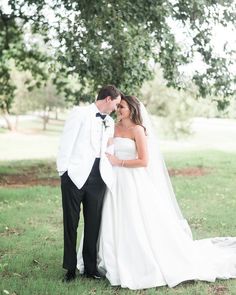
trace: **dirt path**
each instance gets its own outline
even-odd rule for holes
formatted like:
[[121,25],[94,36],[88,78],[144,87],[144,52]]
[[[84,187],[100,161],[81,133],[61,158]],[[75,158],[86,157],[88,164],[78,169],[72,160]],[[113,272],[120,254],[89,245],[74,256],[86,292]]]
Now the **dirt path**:
[[39,178],[33,176],[35,175],[24,175],[26,174],[21,175],[15,174],[17,175],[2,175],[1,173],[0,178],[0,187],[22,187],[41,186],[57,186],[61,183],[60,182],[59,178]]
[[[46,173],[45,172],[43,177],[38,177],[38,175],[37,170],[32,167],[31,169],[27,171],[23,171],[22,175],[18,174],[0,174],[0,187],[22,188],[26,187],[37,186],[50,186],[54,187],[60,185],[60,181],[59,177],[46,177]],[[189,168],[179,169],[169,169],[169,175],[172,177],[177,176],[194,177],[198,177],[203,176],[209,173],[209,169],[200,167],[187,167]]]

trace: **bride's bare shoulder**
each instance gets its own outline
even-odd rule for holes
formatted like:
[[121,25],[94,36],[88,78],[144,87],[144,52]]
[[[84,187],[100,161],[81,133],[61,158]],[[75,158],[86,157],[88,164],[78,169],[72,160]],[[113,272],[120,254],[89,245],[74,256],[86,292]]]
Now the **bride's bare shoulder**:
[[141,138],[145,138],[146,137],[145,135],[145,131],[143,127],[144,126],[138,125],[137,125],[133,128],[132,132],[133,130],[133,137],[137,140]]
[[135,125],[133,129],[134,132],[143,133],[144,131],[144,130],[143,126],[139,125]]

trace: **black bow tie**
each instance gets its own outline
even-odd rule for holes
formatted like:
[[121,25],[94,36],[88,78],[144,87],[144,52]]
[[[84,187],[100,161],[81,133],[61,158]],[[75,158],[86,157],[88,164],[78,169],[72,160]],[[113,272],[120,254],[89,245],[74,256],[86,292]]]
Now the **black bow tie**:
[[105,119],[106,115],[102,115],[102,114],[98,112],[97,114],[96,112],[96,117],[100,117],[103,121]]

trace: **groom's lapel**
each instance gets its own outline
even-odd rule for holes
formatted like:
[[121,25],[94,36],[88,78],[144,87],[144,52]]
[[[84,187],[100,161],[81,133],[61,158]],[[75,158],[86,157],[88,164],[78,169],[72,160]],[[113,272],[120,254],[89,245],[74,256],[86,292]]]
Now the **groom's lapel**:
[[106,126],[107,126],[106,128],[104,124],[103,126],[102,141],[101,152],[102,156],[104,154],[106,150],[109,137],[111,125],[111,121],[109,117],[107,117],[106,120]]
[[[96,140],[97,124],[99,124],[97,119],[96,116],[96,110],[97,112],[95,105],[92,104],[90,108],[90,139],[91,145],[93,148],[93,149],[97,150],[97,148],[96,148],[98,143]],[[111,119],[108,114],[107,116],[109,116],[105,119],[109,127],[105,128],[105,126],[103,123],[102,128],[102,136],[101,151],[102,153],[105,152],[109,135],[109,130],[111,123]]]
[[96,151],[96,148],[97,142],[95,142],[96,136],[95,136],[97,120],[96,119],[96,110],[94,105],[91,105],[90,110],[90,139],[91,145]]

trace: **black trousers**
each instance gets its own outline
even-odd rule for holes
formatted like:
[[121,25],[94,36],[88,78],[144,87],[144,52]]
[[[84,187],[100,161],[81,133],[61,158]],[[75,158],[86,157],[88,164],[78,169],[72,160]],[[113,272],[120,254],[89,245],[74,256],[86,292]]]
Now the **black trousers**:
[[80,215],[81,202],[83,205],[84,227],[84,240],[82,253],[84,262],[85,272],[88,274],[92,274],[96,271],[97,253],[97,242],[100,225],[103,200],[106,188],[105,184],[101,177],[99,169],[99,163],[100,159],[96,158],[91,171],[86,182],[81,189],[78,189],[68,176],[66,171],[61,177],[62,204],[63,210],[64,240],[64,246],[63,269],[72,270],[76,268],[77,262],[76,244],[77,238],[77,231]]

